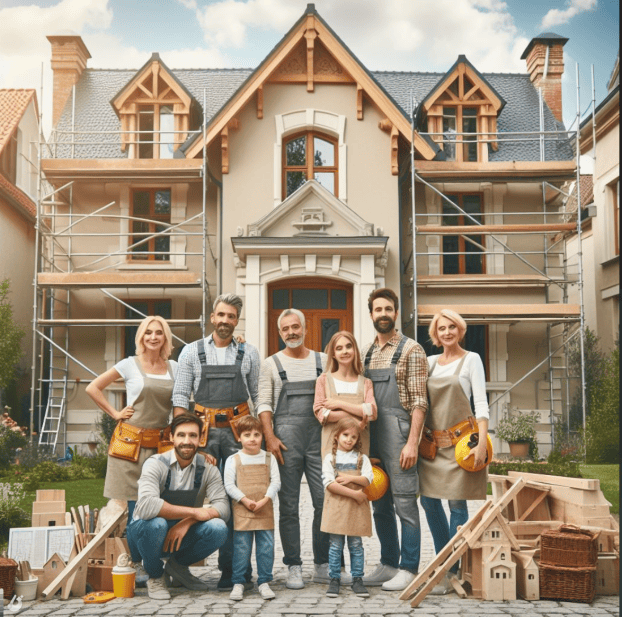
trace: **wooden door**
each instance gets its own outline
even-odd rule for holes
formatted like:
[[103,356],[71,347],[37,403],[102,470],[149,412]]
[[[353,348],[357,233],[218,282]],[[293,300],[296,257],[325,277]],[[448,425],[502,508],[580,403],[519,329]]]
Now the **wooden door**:
[[268,354],[272,355],[285,347],[278,333],[277,319],[285,308],[297,308],[305,315],[307,329],[305,344],[310,350],[323,351],[333,334],[341,330],[352,331],[353,324],[352,311],[352,285],[323,278],[300,278],[284,279],[270,285],[268,291],[269,296],[268,307]]

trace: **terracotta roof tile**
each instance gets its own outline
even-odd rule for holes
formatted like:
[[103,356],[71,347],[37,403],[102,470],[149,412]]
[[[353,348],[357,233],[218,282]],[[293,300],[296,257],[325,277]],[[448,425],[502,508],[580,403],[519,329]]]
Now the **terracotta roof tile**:
[[35,89],[0,89],[0,154],[17,126],[31,100],[35,95]]
[[9,199],[20,208],[26,214],[30,217],[36,217],[36,205],[27,195],[8,180],[4,175],[0,174],[0,199],[5,198]]

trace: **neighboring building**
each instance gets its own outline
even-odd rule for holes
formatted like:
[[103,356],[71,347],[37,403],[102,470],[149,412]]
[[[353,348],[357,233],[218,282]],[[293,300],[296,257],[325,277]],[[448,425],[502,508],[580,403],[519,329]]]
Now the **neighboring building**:
[[[524,380],[520,379],[549,354],[548,324],[567,323],[576,328],[579,306],[553,298],[549,288],[565,285],[559,247],[545,251],[553,234],[573,227],[555,208],[545,205],[545,182],[557,188],[576,174],[572,147],[564,132],[541,137],[538,131],[561,132],[561,83],[565,39],[549,32],[534,38],[525,51],[526,74],[482,74],[462,55],[446,73],[372,72],[363,65],[311,6],[256,69],[171,70],[156,53],[139,70],[98,70],[86,68],[90,54],[79,36],[50,36],[54,77],[54,126],[49,157],[42,163],[48,180],[61,190],[45,208],[51,213],[58,240],[48,245],[50,266],[38,276],[38,286],[48,312],[37,322],[50,337],[91,370],[99,374],[133,351],[134,307],[144,313],[158,312],[171,319],[174,333],[185,342],[199,338],[217,292],[235,291],[246,299],[240,329],[264,357],[280,349],[275,317],[290,305],[304,310],[308,321],[308,346],[321,350],[337,329],[351,329],[362,345],[374,336],[366,301],[372,289],[388,285],[401,293],[401,330],[420,339],[436,308],[451,304],[469,320],[468,347],[482,354],[487,369],[489,397],[514,408],[541,410],[544,453],[552,414],[561,412],[562,389],[545,365]],[[75,379],[89,379],[86,370],[69,361],[67,384],[55,377],[55,404],[67,409],[68,443],[84,442],[94,425],[95,408]],[[410,162],[412,98],[416,100],[414,143],[416,182],[413,207]],[[504,408],[497,403],[492,410],[492,429]],[[507,451],[507,444],[495,444],[498,451]],[[486,226],[472,233],[476,222]]]
[[21,423],[27,420],[21,416],[22,399],[29,394],[32,356],[33,281],[35,257],[35,232],[38,168],[38,113],[36,93],[32,90],[0,89],[0,219],[1,241],[0,280],[10,279],[10,297],[16,322],[22,326],[26,333],[22,341],[24,355],[19,367],[16,387],[0,394],[0,403],[10,405],[13,409],[12,416]]

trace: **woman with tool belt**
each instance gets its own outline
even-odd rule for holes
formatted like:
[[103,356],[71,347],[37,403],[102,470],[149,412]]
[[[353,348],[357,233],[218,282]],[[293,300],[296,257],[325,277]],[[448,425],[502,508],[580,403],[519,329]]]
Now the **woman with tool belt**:
[[[430,338],[435,346],[444,348],[442,354],[428,357],[429,371],[427,386],[430,404],[419,449],[418,465],[421,501],[432,534],[436,552],[440,551],[456,533],[458,526],[468,521],[467,500],[485,500],[487,491],[488,425],[489,413],[487,399],[484,367],[478,354],[464,350],[460,345],[466,332],[466,323],[458,313],[448,309],[444,309],[435,315],[429,327]],[[470,444],[477,443],[465,457],[464,468],[457,460],[455,446],[459,439],[470,432],[475,434],[470,438]],[[451,571],[431,593],[446,594],[451,588],[450,579],[452,575]],[[441,503],[440,499],[447,499],[451,515],[449,524]],[[476,421],[471,410],[470,399],[473,393]],[[480,471],[469,471],[465,467],[474,468]],[[452,570],[457,572],[457,563]]]
[[[138,482],[144,462],[156,453],[161,432],[168,424],[172,409],[172,392],[177,369],[177,362],[168,359],[172,351],[172,334],[167,322],[160,316],[148,316],[140,323],[135,338],[137,355],[123,360],[97,378],[87,386],[86,391],[98,406],[117,422],[140,428],[140,448],[137,459],[133,462],[109,455],[104,490],[104,497],[128,502],[128,521],[131,521],[138,494]],[[119,411],[110,404],[102,391],[119,378],[125,381],[127,397],[127,406]],[[128,539],[133,562],[141,562],[140,555]]]

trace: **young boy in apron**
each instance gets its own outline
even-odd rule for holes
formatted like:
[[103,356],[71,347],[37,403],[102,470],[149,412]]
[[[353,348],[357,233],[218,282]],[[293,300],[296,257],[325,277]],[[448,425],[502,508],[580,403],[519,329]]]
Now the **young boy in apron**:
[[237,429],[242,448],[239,452],[227,459],[224,472],[224,483],[226,492],[233,501],[234,530],[233,535],[233,572],[232,576],[233,588],[229,599],[238,601],[243,599],[245,575],[250,568],[253,539],[255,539],[258,580],[258,589],[263,600],[273,599],[275,595],[268,583],[273,580],[274,546],[274,521],[273,502],[280,489],[280,474],[275,457],[261,449],[263,434],[261,421],[249,415],[242,418],[237,424]]

